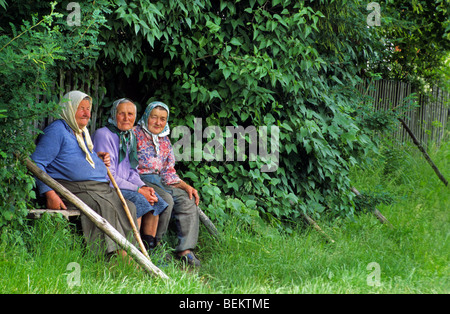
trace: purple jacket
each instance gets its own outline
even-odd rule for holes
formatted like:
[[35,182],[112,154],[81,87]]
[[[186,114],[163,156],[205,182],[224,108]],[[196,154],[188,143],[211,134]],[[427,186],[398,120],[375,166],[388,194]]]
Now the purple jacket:
[[111,161],[110,171],[120,189],[123,189],[136,191],[145,184],[140,178],[137,170],[131,168],[128,154],[128,151],[125,159],[119,164],[119,137],[108,129],[106,126],[96,131],[93,138],[94,148],[94,152],[109,152]]

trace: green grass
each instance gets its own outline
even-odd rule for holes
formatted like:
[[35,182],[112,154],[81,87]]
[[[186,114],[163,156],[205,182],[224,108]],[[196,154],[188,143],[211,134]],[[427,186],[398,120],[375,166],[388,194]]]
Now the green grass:
[[[446,294],[450,292],[449,270],[449,220],[450,190],[440,181],[415,147],[404,149],[395,149],[373,159],[372,164],[362,169],[354,168],[351,175],[354,186],[360,191],[387,192],[396,200],[393,204],[376,206],[395,227],[383,226],[372,214],[359,214],[354,219],[322,220],[318,221],[323,230],[334,239],[336,243],[327,243],[322,236],[312,229],[300,224],[292,234],[280,233],[277,228],[268,226],[253,231],[235,221],[230,221],[222,233],[222,241],[214,242],[202,227],[198,256],[202,259],[203,267],[196,271],[184,271],[175,263],[169,263],[161,268],[172,280],[166,281],[150,277],[134,267],[116,260],[108,261],[96,258],[85,251],[81,237],[61,219],[45,217],[33,222],[30,235],[25,238],[25,244],[0,244],[0,293],[139,293],[238,294],[245,293],[270,294],[287,293],[433,293]],[[431,152],[431,157],[446,178],[450,180],[450,142]],[[80,285],[70,286],[67,281],[74,272],[68,265],[73,262],[78,263],[80,271]],[[369,265],[379,266],[379,277],[373,277],[374,268]],[[379,285],[370,285],[372,278],[379,278]]]

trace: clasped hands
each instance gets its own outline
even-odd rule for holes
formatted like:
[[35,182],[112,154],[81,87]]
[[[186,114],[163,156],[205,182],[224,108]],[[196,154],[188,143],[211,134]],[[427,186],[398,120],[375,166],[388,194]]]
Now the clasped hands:
[[[143,195],[153,207],[154,203],[158,201],[158,199],[153,188],[147,186],[143,186],[138,189],[139,193]],[[98,152],[97,154],[99,158],[103,160],[104,164],[108,167],[110,167],[110,162],[111,162],[110,158],[110,154],[106,152]]]
[[152,206],[153,206],[155,202],[158,202],[158,199],[153,188],[147,186],[143,186],[138,189],[138,192],[143,195]]

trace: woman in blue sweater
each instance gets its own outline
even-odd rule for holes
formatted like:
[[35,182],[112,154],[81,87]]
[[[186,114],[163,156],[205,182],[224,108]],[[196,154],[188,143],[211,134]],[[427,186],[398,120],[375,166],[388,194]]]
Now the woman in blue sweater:
[[[35,151],[31,157],[36,165],[74,194],[106,220],[125,237],[135,244],[131,225],[125,213],[120,199],[114,189],[110,187],[107,177],[107,170],[104,162],[109,163],[109,155],[101,152],[97,154],[93,150],[93,146],[90,135],[86,127],[89,121],[92,102],[91,97],[79,91],[72,91],[65,95],[60,104],[62,108],[61,119],[55,121],[45,129],[38,142]],[[123,256],[127,255],[113,240],[105,235],[92,221],[82,214],[81,221],[83,232],[89,246],[95,253],[111,253],[115,252]],[[51,209],[66,209],[71,205],[63,200],[56,192],[42,182],[37,179],[37,185],[40,193],[46,196],[47,207]],[[136,208],[132,202],[127,202],[132,215],[136,220]]]

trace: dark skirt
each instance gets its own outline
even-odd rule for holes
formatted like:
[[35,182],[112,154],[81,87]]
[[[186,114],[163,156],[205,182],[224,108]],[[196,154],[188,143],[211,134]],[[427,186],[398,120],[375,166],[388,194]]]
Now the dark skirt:
[[[62,180],[56,180],[81,200],[94,211],[109,222],[119,233],[136,246],[137,242],[134,238],[133,229],[129,221],[117,192],[106,183],[94,181],[88,181],[74,182]],[[122,248],[95,225],[87,216],[81,213],[81,222],[83,233],[89,248],[96,254],[108,254]],[[136,214],[136,206],[131,202],[127,200],[127,205],[137,227]],[[68,208],[75,206],[71,204],[66,200],[63,200]]]

